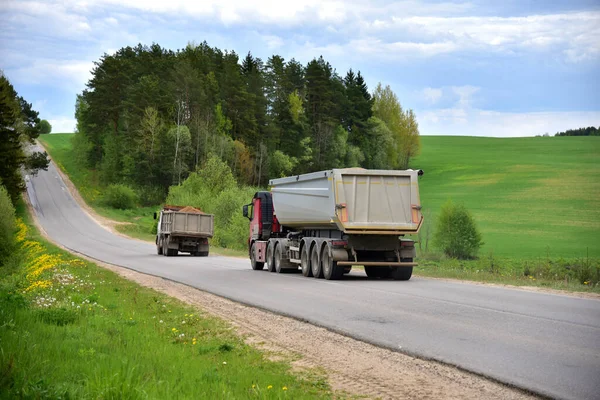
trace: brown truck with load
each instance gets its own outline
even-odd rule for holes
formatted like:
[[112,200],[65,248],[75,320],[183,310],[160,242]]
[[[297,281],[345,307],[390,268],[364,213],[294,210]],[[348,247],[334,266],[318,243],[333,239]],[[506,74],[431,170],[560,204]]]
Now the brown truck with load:
[[203,212],[196,208],[188,206],[181,206],[165,205],[158,216],[156,212],[153,217],[158,220],[156,240],[157,254],[167,256],[175,256],[180,252],[187,252],[194,256],[209,256],[209,247],[208,238],[212,238],[214,231],[214,216]]

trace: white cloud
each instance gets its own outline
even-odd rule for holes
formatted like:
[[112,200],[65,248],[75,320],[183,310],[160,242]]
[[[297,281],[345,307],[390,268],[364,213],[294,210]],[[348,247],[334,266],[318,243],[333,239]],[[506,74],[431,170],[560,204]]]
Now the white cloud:
[[268,48],[272,50],[280,48],[284,44],[284,40],[280,37],[275,35],[263,35],[262,38],[263,40],[266,44]]
[[458,101],[457,106],[460,108],[468,108],[472,106],[473,97],[480,89],[480,87],[473,86],[469,85],[463,86],[455,86],[451,87],[452,91],[458,96]]
[[52,133],[70,133],[75,132],[76,120],[72,118],[62,117],[53,118],[48,120],[52,127]]
[[512,113],[473,109],[448,108],[417,113],[421,135],[457,135],[503,137],[520,137],[540,135],[548,133],[552,135],[557,132],[579,127],[600,126],[600,112],[596,111],[590,112],[546,112]]
[[425,101],[430,104],[434,104],[436,103],[441,99],[442,95],[442,89],[440,88],[435,88],[427,87],[422,90],[421,94]]
[[31,84],[41,84],[55,86],[63,88],[67,85],[67,89],[73,90],[78,92],[84,89],[84,86],[91,77],[91,72],[93,65],[92,61],[72,60],[35,59],[28,65],[20,66],[6,71],[10,79],[16,82]]
[[545,133],[553,134],[557,132],[579,127],[600,126],[600,111],[581,112],[577,111],[561,112],[501,112],[481,109],[474,106],[477,102],[475,97],[481,91],[480,87],[467,85],[436,88],[426,88],[421,92],[423,96],[430,92],[438,101],[453,100],[453,106],[435,109],[418,110],[417,114],[421,135],[456,135],[504,137],[517,137],[541,135]]
[[600,51],[600,12],[586,12],[530,16],[522,17],[453,17],[425,16],[401,17],[393,16],[389,19],[366,26],[365,31],[369,34],[382,34],[415,37],[430,44],[443,43],[451,43],[452,51],[462,51],[479,50],[504,52],[515,51],[548,51],[557,46],[562,47],[569,60],[576,61],[590,57],[596,57]]
[[[40,2],[9,0],[0,4],[0,12],[9,11],[8,26],[19,24],[24,25],[38,33],[79,40],[92,34],[101,40],[114,34],[118,26],[120,34],[125,34],[127,27],[120,27],[119,20],[131,17],[131,11],[148,13],[169,18],[186,19],[190,18],[227,26],[296,28],[316,27],[332,34],[328,44],[320,43],[315,49],[322,48],[359,56],[374,56],[389,60],[407,59],[412,56],[431,57],[449,53],[470,52],[497,52],[509,54],[534,52],[543,52],[552,56],[556,54],[571,62],[600,59],[600,12],[596,11],[515,17],[462,16],[474,6],[469,3],[427,3],[414,0],[394,2],[373,2],[329,0],[299,0],[292,2],[273,0],[250,2],[246,0],[208,0],[198,1],[176,0],[72,0]],[[104,15],[108,9],[116,11],[109,16]],[[277,48],[277,43],[273,42],[271,48]]]
[[[42,36],[48,36],[73,39],[74,38],[80,40],[91,32],[91,28],[87,16],[73,12],[73,8],[66,5],[62,2],[17,1],[8,0],[4,2],[0,2],[0,12],[7,14],[1,25],[6,25],[5,33],[13,34],[18,38],[24,27],[30,33],[35,33]],[[22,27],[18,31],[13,28],[16,26]]]

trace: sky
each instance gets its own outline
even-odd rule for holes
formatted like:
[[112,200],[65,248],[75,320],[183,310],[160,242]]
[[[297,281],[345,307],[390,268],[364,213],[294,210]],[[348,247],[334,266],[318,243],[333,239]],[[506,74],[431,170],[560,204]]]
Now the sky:
[[404,108],[415,110],[421,135],[460,135],[506,137],[532,136],[589,126],[600,126],[600,0],[540,1],[536,0],[472,1],[367,1],[307,0],[254,2],[239,0],[96,0],[28,1],[0,0],[0,67],[18,92],[40,112],[40,118],[49,120],[55,132],[73,132],[75,128],[74,109],[76,95],[84,90],[94,63],[105,53],[113,53],[121,47],[155,43],[173,50],[184,48],[187,44],[207,41],[210,46],[234,51],[243,56],[249,52],[264,60],[274,54],[305,63],[321,55],[343,76],[351,68],[362,73],[371,90],[380,82],[394,90]]

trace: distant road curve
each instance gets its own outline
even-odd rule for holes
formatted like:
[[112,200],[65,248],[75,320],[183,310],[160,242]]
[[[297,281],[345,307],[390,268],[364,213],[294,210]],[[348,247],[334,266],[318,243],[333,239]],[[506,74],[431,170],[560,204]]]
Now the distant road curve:
[[27,192],[41,226],[53,240],[70,249],[105,262],[177,281],[217,295],[310,322],[377,345],[444,362],[550,397],[569,399],[600,399],[600,301],[560,295],[538,293],[512,289],[413,277],[409,282],[367,280],[361,273],[353,274],[343,281],[329,281],[305,278],[298,274],[277,274],[264,271],[252,271],[247,260],[217,256],[207,258],[158,256],[153,245],[115,235],[96,223],[78,206],[51,162],[48,172],[42,171],[27,182]]

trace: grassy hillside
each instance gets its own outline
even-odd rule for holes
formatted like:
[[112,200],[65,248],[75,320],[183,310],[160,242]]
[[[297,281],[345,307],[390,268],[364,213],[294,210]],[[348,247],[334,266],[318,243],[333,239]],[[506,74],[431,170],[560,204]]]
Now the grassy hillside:
[[[425,174],[420,180],[421,198],[430,226],[441,206],[448,198],[465,204],[473,213],[482,232],[485,245],[480,252],[480,259],[467,261],[447,259],[434,252],[420,253],[418,271],[420,275],[524,285],[545,286],[568,290],[599,291],[600,287],[596,284],[600,279],[600,203],[600,137],[586,137],[502,139],[462,137],[422,137],[423,148],[421,156],[412,163],[413,167],[423,169]],[[71,147],[71,134],[52,134],[41,138],[54,160],[67,172],[88,203],[104,216],[131,223],[117,227],[121,232],[151,241],[152,209],[117,210],[103,207],[100,200],[102,189],[94,172],[78,168]],[[212,248],[220,254],[246,256],[246,252]],[[424,246],[426,227],[422,231],[422,245]]]
[[[600,137],[511,138],[507,139],[490,138],[423,136],[422,141],[422,154],[411,163],[413,167],[422,169],[426,172],[420,179],[421,199],[425,212],[431,212],[430,223],[446,199],[463,203],[473,213],[482,232],[485,244],[480,253],[519,258],[566,257],[600,257]],[[152,238],[147,232],[152,223],[152,208],[120,211],[101,206],[100,200],[100,187],[94,172],[78,168],[71,150],[71,134],[51,134],[40,138],[56,162],[66,170],[86,201],[107,217],[136,223],[121,228],[124,232],[144,238]]]
[[586,257],[588,250],[590,257],[600,257],[600,137],[579,137],[513,138],[508,139],[488,138],[424,136],[422,140],[422,154],[411,163],[413,167],[423,169],[425,173],[420,182],[420,190],[423,207],[434,215],[449,197],[456,202],[462,202],[474,215],[483,234],[485,244],[480,253],[523,258],[552,257]]

